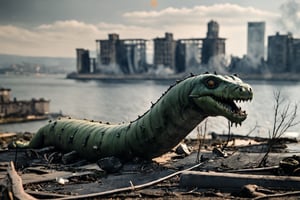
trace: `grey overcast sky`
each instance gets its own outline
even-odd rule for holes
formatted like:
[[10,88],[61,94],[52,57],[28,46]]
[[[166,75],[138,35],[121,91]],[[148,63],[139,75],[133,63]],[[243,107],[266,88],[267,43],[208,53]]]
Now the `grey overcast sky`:
[[220,26],[220,36],[227,38],[226,47],[226,53],[241,56],[246,53],[247,29],[247,21],[266,21],[266,35],[274,34],[277,30],[284,34],[289,31],[298,36],[300,21],[300,2],[296,0],[184,0],[0,0],[0,53],[10,54],[42,56],[75,57],[75,48],[85,48],[95,51],[95,39],[106,39],[108,33],[118,33],[121,38],[140,38],[151,39],[157,37],[163,37],[165,32],[172,32],[175,38],[205,37],[207,29],[207,21],[216,20]]

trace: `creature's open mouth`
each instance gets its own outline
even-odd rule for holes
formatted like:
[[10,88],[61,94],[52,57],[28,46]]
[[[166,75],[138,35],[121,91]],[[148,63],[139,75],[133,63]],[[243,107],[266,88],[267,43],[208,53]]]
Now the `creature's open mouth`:
[[220,115],[226,117],[230,122],[231,120],[231,124],[235,123],[236,125],[239,124],[241,125],[242,121],[243,121],[247,118],[247,114],[246,111],[242,110],[236,103],[244,101],[248,101],[252,99],[251,97],[235,98],[229,99],[231,98],[226,98],[218,97],[211,95],[207,96],[202,96],[198,97],[194,96],[195,100],[195,103],[200,107],[205,110],[213,116],[216,115],[214,116]]
[[238,102],[251,101],[251,98],[241,98],[229,99],[212,96],[209,97],[214,101],[215,101],[215,106],[222,110],[222,115],[229,119],[231,122],[232,123],[241,124],[242,121],[246,119],[247,115],[246,111],[241,109],[236,103]]
[[233,115],[242,116],[240,117],[247,116],[246,111],[241,110],[241,107],[238,107],[236,103],[235,102],[247,101],[251,99],[237,99],[233,100],[231,99],[227,99],[219,98],[212,96],[212,97],[219,105],[219,106],[223,107],[224,111],[231,112]]

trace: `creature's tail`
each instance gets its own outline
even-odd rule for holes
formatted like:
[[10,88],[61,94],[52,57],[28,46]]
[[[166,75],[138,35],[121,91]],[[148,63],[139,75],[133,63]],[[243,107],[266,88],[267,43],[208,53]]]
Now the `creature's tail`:
[[35,133],[33,137],[30,141],[24,142],[20,141],[16,141],[12,142],[9,146],[9,148],[19,148],[23,149],[28,148],[39,148],[43,147],[44,143],[44,136],[43,131],[45,127],[48,128],[47,127],[49,126],[44,126],[44,127],[40,128],[36,134]]
[[29,148],[29,143],[31,142],[25,142],[17,141],[13,141],[13,142],[9,144],[9,148],[20,148],[24,149],[25,148]]

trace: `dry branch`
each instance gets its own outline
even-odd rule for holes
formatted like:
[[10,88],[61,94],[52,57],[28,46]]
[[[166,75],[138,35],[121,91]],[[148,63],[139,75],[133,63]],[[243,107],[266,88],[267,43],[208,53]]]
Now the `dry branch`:
[[22,200],[36,200],[35,198],[25,192],[22,184],[22,180],[15,170],[15,168],[13,162],[10,162],[7,172],[8,180],[7,190],[9,196],[13,195],[13,199]]

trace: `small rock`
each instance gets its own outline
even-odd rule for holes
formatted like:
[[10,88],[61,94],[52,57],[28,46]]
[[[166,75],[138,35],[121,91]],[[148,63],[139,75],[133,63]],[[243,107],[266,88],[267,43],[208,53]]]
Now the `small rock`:
[[283,174],[290,175],[294,175],[294,173],[295,171],[297,175],[299,173],[300,165],[300,157],[295,155],[294,155],[290,157],[287,157],[281,160],[279,164],[280,169],[285,173]]
[[64,185],[64,184],[69,182],[69,180],[61,177],[56,177],[56,182],[62,185]]
[[180,155],[184,154],[186,156],[190,155],[191,153],[190,149],[188,147],[185,143],[183,143],[179,144],[180,145],[176,148],[175,152]]
[[226,152],[223,151],[219,148],[214,148],[212,151],[216,156],[221,157],[227,157],[228,156]]
[[123,166],[120,160],[120,159],[117,158],[112,156],[113,157],[106,157],[101,159],[97,161],[98,166],[102,169],[108,173],[114,173],[119,171],[122,167]]
[[78,157],[79,157],[78,153],[76,151],[72,151],[68,153],[67,153],[62,156],[62,160],[63,164],[68,164],[73,163],[77,161],[78,161]]
[[258,186],[254,184],[247,184],[249,185],[244,185],[241,190],[239,194],[240,197],[245,197],[250,198],[261,197],[265,196],[265,194],[261,192],[258,191]]

